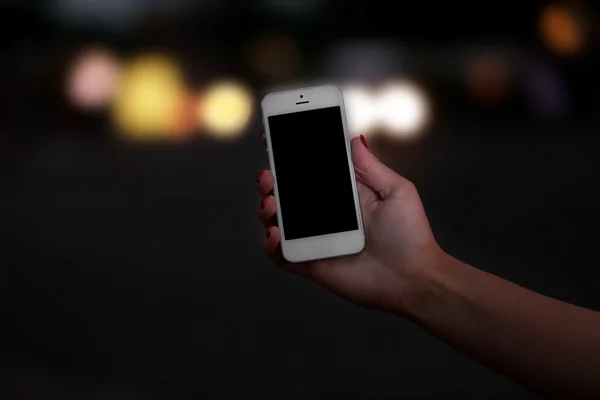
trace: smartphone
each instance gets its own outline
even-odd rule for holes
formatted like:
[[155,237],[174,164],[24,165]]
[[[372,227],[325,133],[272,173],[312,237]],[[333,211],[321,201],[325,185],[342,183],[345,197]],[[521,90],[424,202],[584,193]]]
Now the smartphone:
[[361,252],[365,245],[363,225],[351,153],[350,141],[342,92],[337,86],[327,85],[272,93],[265,96],[261,102],[271,171],[275,179],[274,192],[277,203],[277,220],[281,233],[281,248],[284,258],[289,262],[295,263],[355,254]]

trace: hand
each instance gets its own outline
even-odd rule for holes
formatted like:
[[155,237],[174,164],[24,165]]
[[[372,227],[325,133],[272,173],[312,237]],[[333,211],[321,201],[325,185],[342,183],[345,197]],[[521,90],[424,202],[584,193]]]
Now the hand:
[[412,183],[383,164],[368,150],[366,140],[361,136],[352,140],[352,152],[366,238],[366,246],[364,252],[353,256],[295,264],[286,262],[281,255],[280,242],[281,235],[279,228],[275,226],[276,200],[272,194],[274,179],[270,171],[261,171],[257,176],[257,189],[263,195],[259,212],[259,219],[267,228],[264,248],[268,256],[277,264],[294,273],[310,279],[356,304],[367,307],[403,313],[405,299],[410,293],[411,288],[419,279],[421,273],[435,264],[443,254],[434,238],[416,188]]

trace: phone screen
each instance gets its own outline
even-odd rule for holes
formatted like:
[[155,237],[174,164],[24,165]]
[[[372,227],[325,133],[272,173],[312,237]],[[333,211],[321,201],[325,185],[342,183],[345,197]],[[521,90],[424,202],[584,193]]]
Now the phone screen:
[[289,240],[357,230],[358,224],[346,149],[345,139],[340,106],[331,107],[268,117],[273,155],[279,196],[281,217],[283,222],[285,239]]

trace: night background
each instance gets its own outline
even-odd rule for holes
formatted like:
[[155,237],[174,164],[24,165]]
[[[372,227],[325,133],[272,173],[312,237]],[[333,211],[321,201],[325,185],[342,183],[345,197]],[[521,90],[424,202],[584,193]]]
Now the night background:
[[[455,351],[403,318],[358,308],[272,265],[260,249],[265,232],[256,218],[260,196],[255,193],[255,174],[269,164],[260,140],[260,98],[275,89],[334,82],[343,88],[353,134],[364,133],[377,156],[417,185],[438,242],[448,253],[470,264],[541,293],[600,310],[597,244],[600,110],[600,14],[592,2],[488,2],[280,0],[227,1],[209,0],[3,0],[0,6],[1,37],[0,58],[0,216],[3,244],[0,254],[0,398],[12,399],[180,399],[210,397],[293,398],[534,398],[529,392]],[[303,140],[319,141],[308,132]]]

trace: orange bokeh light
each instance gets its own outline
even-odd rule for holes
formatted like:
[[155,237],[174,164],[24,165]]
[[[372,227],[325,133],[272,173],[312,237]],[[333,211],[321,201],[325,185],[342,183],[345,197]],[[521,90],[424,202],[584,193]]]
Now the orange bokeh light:
[[584,43],[584,28],[580,16],[574,9],[557,5],[551,5],[542,11],[540,18],[540,33],[543,39],[552,50],[563,55],[573,55],[581,51]]
[[510,91],[510,76],[509,69],[504,60],[495,56],[482,56],[474,60],[469,64],[467,72],[467,84],[470,92],[473,97],[480,101],[491,103],[500,101],[506,98]]
[[199,106],[201,97],[196,93],[191,92],[182,94],[173,119],[173,125],[169,132],[175,137],[184,138],[189,137],[197,131],[200,125],[200,122],[197,110]]
[[297,73],[300,63],[300,50],[297,44],[291,38],[281,35],[267,35],[256,40],[248,47],[247,54],[249,59],[250,67],[261,76],[270,79],[279,79],[288,78]]

